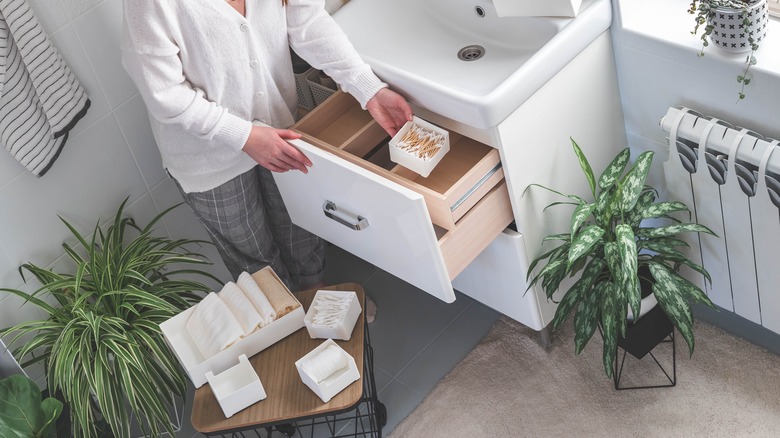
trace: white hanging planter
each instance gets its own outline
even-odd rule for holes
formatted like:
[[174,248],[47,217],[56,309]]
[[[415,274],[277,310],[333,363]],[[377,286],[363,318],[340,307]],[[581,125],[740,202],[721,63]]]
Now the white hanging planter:
[[[707,19],[708,25],[714,26],[709,37],[713,45],[724,51],[731,53],[743,53],[750,52],[752,48],[748,38],[752,35],[754,43],[760,44],[764,41],[767,31],[768,9],[766,0],[759,0],[744,11],[740,9],[726,8],[717,8]],[[744,23],[745,17],[751,21],[751,25],[747,27]]]

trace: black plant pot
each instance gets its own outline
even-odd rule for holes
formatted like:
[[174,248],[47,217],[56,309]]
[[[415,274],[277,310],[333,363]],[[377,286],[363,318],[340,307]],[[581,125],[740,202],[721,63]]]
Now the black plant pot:
[[[616,354],[614,368],[614,380],[615,388],[619,390],[626,389],[655,388],[676,386],[676,370],[674,326],[660,305],[656,304],[656,306],[634,322],[629,323],[626,328],[626,333],[624,337],[619,337],[617,342],[618,348],[624,350],[622,354]],[[621,381],[625,359],[627,353],[640,360],[649,354],[666,377],[663,383],[639,386],[622,386]],[[662,342],[671,344],[672,363],[670,370],[663,366],[651,351]],[[640,269],[640,283],[642,299],[652,294],[652,283],[644,279],[651,279],[649,269],[644,267]]]
[[671,334],[674,326],[658,304],[654,308],[637,321],[628,325],[626,329],[626,334],[624,338],[619,338],[617,344],[630,354],[640,360],[661,342]]
[[[628,324],[625,337],[618,338],[618,346],[622,348],[629,353],[638,359],[641,359],[663,340],[669,336],[673,330],[673,324],[659,305],[656,305],[653,309],[637,320]],[[639,271],[640,279],[641,296],[644,298],[652,294],[652,283],[646,279],[652,278],[649,270],[646,266],[642,266]]]

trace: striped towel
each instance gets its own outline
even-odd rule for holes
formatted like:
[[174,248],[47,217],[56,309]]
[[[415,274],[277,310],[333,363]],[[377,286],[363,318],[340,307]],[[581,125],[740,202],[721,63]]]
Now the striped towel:
[[83,117],[90,105],[88,97],[73,74],[49,39],[25,0],[0,0],[0,143],[26,168],[38,177],[45,174],[57,158],[73,126]]

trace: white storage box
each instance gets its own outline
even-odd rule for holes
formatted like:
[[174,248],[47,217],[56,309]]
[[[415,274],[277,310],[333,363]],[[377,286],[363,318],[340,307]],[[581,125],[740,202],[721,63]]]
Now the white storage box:
[[[333,291],[319,290],[315,295],[304,319],[305,324],[310,337],[313,339],[330,339],[349,340],[357,320],[362,310],[356,292],[348,291]],[[326,325],[317,322],[317,316],[318,312],[317,307],[318,302],[327,304],[334,302],[326,299],[331,297],[346,306],[343,311],[335,312],[331,312],[337,317]]]
[[499,17],[526,16],[546,16],[575,17],[578,13],[583,0],[493,0],[494,6]]
[[238,364],[215,376],[210,370],[205,374],[213,393],[227,418],[247,407],[266,398],[266,393],[258,376],[246,355],[242,354],[239,358]]
[[175,354],[196,388],[207,382],[206,373],[211,372],[216,375],[235,365],[237,358],[243,354],[250,357],[298,330],[303,327],[305,314],[303,308],[270,267],[266,267],[252,275],[263,280],[262,289],[271,288],[279,288],[276,292],[283,292],[291,295],[298,304],[297,308],[278,319],[259,329],[212,357],[204,357],[186,330],[186,322],[194,310],[194,306],[161,323],[160,327],[167,342]]
[[[354,358],[350,355],[331,339],[328,339],[303,357],[294,363],[303,382],[325,403],[352,383],[360,378],[360,374],[357,368]],[[311,360],[331,346],[335,346],[341,353],[346,361],[346,365],[338,369],[319,382],[316,377],[309,374],[301,367],[305,362]]]
[[[419,174],[424,177],[428,177],[431,172],[449,150],[449,132],[415,116],[411,122],[407,122],[395,136],[389,141],[390,158],[392,161],[405,167]],[[412,130],[415,125],[425,131],[434,133],[440,136],[441,140],[435,144],[439,147],[432,156],[425,155],[421,156],[420,152],[412,152],[402,149],[404,142],[402,141],[407,134]]]

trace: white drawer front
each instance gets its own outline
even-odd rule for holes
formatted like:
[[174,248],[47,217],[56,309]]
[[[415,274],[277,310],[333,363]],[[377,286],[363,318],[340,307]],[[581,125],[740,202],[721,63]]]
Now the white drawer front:
[[292,144],[301,150],[313,163],[307,175],[297,171],[273,174],[293,222],[303,228],[342,248],[446,302],[454,302],[455,296],[440,248],[423,197],[417,193],[385,179],[302,140],[293,140]]
[[553,303],[547,300],[543,292],[537,293],[537,287],[526,292],[527,284],[526,273],[529,266],[523,235],[507,228],[503,233],[490,244],[452,283],[457,290],[519,322],[535,330],[541,330],[551,321],[557,306]]

